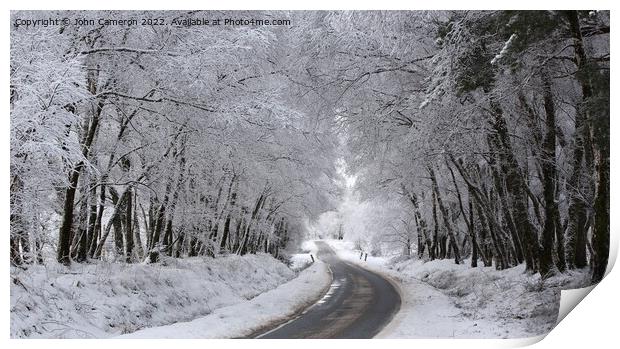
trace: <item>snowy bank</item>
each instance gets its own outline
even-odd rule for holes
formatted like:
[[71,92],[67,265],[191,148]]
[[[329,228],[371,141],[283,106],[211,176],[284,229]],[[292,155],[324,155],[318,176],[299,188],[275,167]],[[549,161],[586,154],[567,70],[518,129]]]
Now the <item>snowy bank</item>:
[[301,246],[302,253],[298,253],[290,255],[290,261],[291,263],[290,268],[295,271],[299,271],[304,269],[309,266],[313,263],[313,258],[316,259],[317,253],[317,248],[313,241],[304,241]]
[[[13,338],[98,338],[109,337],[133,332],[142,328],[165,325],[181,321],[188,321],[214,312],[218,309],[242,303],[295,278],[296,273],[279,261],[266,254],[240,256],[234,255],[217,258],[194,258],[166,260],[163,264],[113,264],[102,262],[94,264],[74,264],[70,267],[54,264],[43,266],[32,266],[26,270],[11,268],[10,304],[11,321],[9,334]],[[305,277],[304,280],[321,281],[320,276]],[[311,272],[319,273],[321,265],[316,265]]]
[[400,286],[402,301],[401,309],[391,324],[380,333],[378,337],[389,338],[520,338],[539,336],[547,333],[555,326],[558,313],[561,290],[581,287],[589,282],[587,271],[572,272],[553,277],[543,281],[540,276],[527,274],[523,265],[497,272],[494,267],[483,267],[471,268],[467,260],[464,264],[456,265],[453,260],[438,260],[426,262],[415,259],[390,261],[385,258],[368,256],[367,262],[359,259],[359,251],[353,251],[353,243],[333,240],[328,241],[341,258],[396,279]]
[[233,338],[244,337],[270,327],[289,318],[316,301],[324,292],[331,282],[331,278],[327,267],[324,263],[317,261],[309,267],[303,270],[298,277],[250,300],[241,302],[237,304],[217,309],[208,315],[189,322],[179,323],[166,326],[144,329],[118,338]]

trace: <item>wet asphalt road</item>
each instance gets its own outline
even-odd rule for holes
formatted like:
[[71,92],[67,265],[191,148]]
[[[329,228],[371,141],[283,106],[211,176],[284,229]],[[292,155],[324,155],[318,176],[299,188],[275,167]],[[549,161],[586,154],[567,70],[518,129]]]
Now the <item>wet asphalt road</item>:
[[290,321],[254,338],[284,339],[289,338],[354,338],[365,339],[374,337],[392,318],[400,308],[401,301],[398,293],[392,284],[383,278],[376,274],[340,260],[326,242],[316,242],[319,249],[317,254],[320,259],[329,265],[333,275],[333,281],[324,297]]

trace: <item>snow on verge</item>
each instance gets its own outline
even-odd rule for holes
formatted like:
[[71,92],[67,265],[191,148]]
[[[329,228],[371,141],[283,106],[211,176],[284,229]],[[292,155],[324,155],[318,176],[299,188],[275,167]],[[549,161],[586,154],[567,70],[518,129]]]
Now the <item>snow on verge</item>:
[[149,328],[118,337],[120,338],[233,338],[244,337],[268,326],[289,318],[300,310],[308,306],[323,294],[325,289],[332,281],[327,267],[324,263],[317,261],[309,267],[303,270],[298,277],[250,300],[233,305],[217,309],[208,315],[189,322],[179,323],[166,326]]
[[312,258],[316,259],[317,253],[317,248],[313,241],[304,241],[301,246],[301,251],[304,253],[300,253],[292,254],[290,257],[291,264],[290,268],[297,272],[304,269],[312,264]]
[[240,256],[234,255],[212,259],[199,257],[166,260],[161,264],[126,264],[98,262],[94,264],[75,264],[67,268],[55,263],[44,266],[34,265],[25,270],[11,267],[10,304],[10,337],[15,338],[103,338],[132,332],[147,327],[159,326],[192,319],[209,314],[220,308],[245,302],[294,278],[297,274],[279,261],[266,254]]

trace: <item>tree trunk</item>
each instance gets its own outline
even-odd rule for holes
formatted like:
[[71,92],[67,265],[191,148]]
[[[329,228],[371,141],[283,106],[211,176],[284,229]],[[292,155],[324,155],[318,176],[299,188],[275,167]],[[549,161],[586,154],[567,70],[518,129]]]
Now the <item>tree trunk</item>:
[[[566,235],[566,246],[567,260],[569,268],[582,268],[587,265],[586,252],[586,231],[585,227],[587,216],[586,205],[583,201],[582,188],[587,181],[583,176],[583,163],[585,140],[588,136],[587,118],[585,107],[583,104],[576,110],[575,121],[574,144],[572,163],[572,172],[569,178],[568,183],[569,206],[568,211],[568,223]],[[585,63],[585,53],[583,46],[578,16],[576,11],[566,11],[565,16],[569,23],[569,27],[575,48],[574,49],[574,54],[578,69]],[[582,87],[582,94],[584,101],[592,96],[592,89],[587,82],[580,87]]]
[[[80,175],[85,163],[81,161],[71,169],[69,176],[69,185],[65,192],[62,218],[62,222],[59,231],[57,253],[57,261],[65,265],[71,264],[70,247],[72,236],[72,230],[74,214],[74,201]],[[88,119],[88,123],[86,132],[80,143],[82,154],[84,159],[88,159],[93,141],[97,132],[100,119],[100,115],[104,105],[104,99],[99,99],[92,116]],[[92,94],[96,94],[99,69],[88,72],[87,80],[89,89]]]
[[10,189],[10,256],[11,264],[17,266],[23,263],[26,256],[22,256],[22,252],[20,249],[20,244],[24,253],[28,247],[28,234],[24,226],[22,200],[21,196],[23,191],[23,182],[19,176],[13,174]]
[[[88,200],[87,193],[82,193],[81,198],[81,203],[79,209],[79,213],[76,226],[77,226],[77,234],[74,235],[71,247],[71,258],[79,262],[83,261],[78,258],[79,251],[83,245],[86,245],[87,225],[87,219],[89,211],[88,208]],[[86,191],[85,187],[82,191]]]
[[499,199],[501,211],[505,220],[506,226],[511,238],[512,246],[514,250],[515,257],[517,264],[523,263],[524,259],[523,252],[523,246],[513,219],[505,189],[505,185],[504,185],[498,169],[491,155],[489,162],[493,176],[493,183]]
[[97,247],[94,254],[94,258],[98,258],[100,257],[107,238],[111,230],[113,225],[116,221],[120,219],[121,211],[121,206],[127,198],[127,192],[128,194],[127,188],[117,201],[116,205],[115,205],[113,213],[109,220],[105,230],[102,235],[97,244]]
[[609,254],[610,235],[609,226],[610,223],[609,214],[609,150],[608,143],[605,147],[601,146],[600,152],[597,156],[597,186],[594,209],[595,215],[592,236],[592,247],[594,253],[592,257],[592,282],[595,283],[601,281],[605,274],[608,262]]
[[89,256],[89,249],[91,245],[93,240],[96,240],[95,232],[95,228],[97,217],[97,189],[95,186],[91,191],[89,200],[90,200],[88,220],[87,229],[85,236],[85,238],[78,251],[78,255],[77,260],[80,262],[87,260]]
[[121,257],[121,259],[125,259],[124,252],[123,230],[123,226],[125,206],[126,206],[125,202],[121,202],[117,192],[113,187],[110,187],[110,192],[113,204],[120,209],[119,215],[115,215],[114,219],[112,222],[114,230],[114,242],[115,252],[116,258]]
[[[569,24],[569,30],[572,37],[575,61],[578,70],[577,74],[582,90],[582,99],[581,112],[585,113],[585,126],[589,128],[590,134],[588,138],[592,140],[594,154],[596,177],[596,184],[594,204],[594,221],[592,235],[592,243],[593,253],[591,266],[592,270],[592,282],[598,282],[603,278],[608,263],[609,251],[609,160],[610,151],[609,144],[609,86],[604,86],[600,94],[595,95],[592,79],[594,74],[599,74],[595,62],[589,62],[584,47],[579,20],[579,13],[575,11],[566,11],[565,16]],[[595,108],[599,111],[595,116],[591,111]],[[603,76],[598,76],[596,80],[603,81]],[[575,241],[581,240],[575,236]]]
[[461,263],[459,249],[454,232],[450,223],[449,215],[447,209],[443,203],[443,202],[434,171],[431,167],[428,167],[428,171],[430,175],[437,202],[443,219],[445,228],[446,228],[449,241],[453,254],[454,252],[455,263],[459,265]]
[[130,187],[128,190],[128,197],[126,205],[125,222],[125,248],[126,262],[130,264],[133,260],[133,251],[134,247],[133,226],[134,219],[133,204],[133,200],[134,196]]
[[471,267],[477,267],[478,255],[478,246],[476,233],[474,227],[474,211],[473,207],[471,189],[469,192],[469,199],[468,197],[469,204],[470,226],[469,224],[470,231],[471,241],[472,239],[471,246],[472,251],[471,256]]
[[[90,243],[89,252],[89,257],[94,259],[96,248],[97,250],[97,244],[101,236],[102,225],[102,221],[104,213],[106,197],[106,186],[102,184],[100,187],[99,206],[96,219],[94,225],[94,230],[92,235],[92,239]],[[104,182],[107,177],[102,177],[102,182]]]
[[[555,108],[551,91],[551,83],[546,73],[541,76],[543,84],[543,92],[544,106],[546,118],[546,130],[542,147],[541,160],[541,164],[543,175],[543,191],[545,203],[545,217],[542,238],[542,248],[540,258],[540,273],[543,279],[553,275],[553,260],[554,244],[557,228],[556,224],[558,211],[557,201],[555,195],[556,183],[555,181],[557,177],[556,170],[556,137]],[[563,261],[563,256],[557,256]]]
[[72,236],[72,230],[74,210],[74,200],[80,173],[82,166],[82,162],[72,169],[72,173],[70,176],[69,186],[65,192],[64,204],[62,217],[62,221],[59,233],[57,252],[57,261],[65,265],[70,265],[71,261],[70,254],[70,248]]
[[134,245],[138,259],[144,258],[144,250],[140,233],[141,231],[139,222],[138,213],[136,209],[137,207],[137,192],[134,195],[134,202],[133,206],[134,216],[134,224],[132,230],[134,234],[134,241],[135,241]]
[[244,235],[238,250],[237,249],[237,254],[242,255],[246,254],[248,250],[250,239],[252,233],[252,229],[253,225],[259,218],[259,213],[263,206],[267,198],[267,188],[265,188],[257,200],[249,222],[245,230]]
[[433,219],[434,227],[432,242],[432,246],[429,252],[429,256],[431,260],[434,260],[435,258],[440,258],[440,256],[438,257],[439,246],[439,226],[437,214],[436,203],[436,196],[435,191],[432,191],[432,215]]
[[[161,203],[157,211],[154,224],[155,225],[154,229],[153,234],[149,248],[149,263],[154,263],[158,262],[159,258],[159,242],[161,233],[163,229],[165,213],[165,203]],[[168,202],[168,189],[164,198],[164,202]]]
[[502,169],[505,174],[505,184],[513,209],[514,226],[520,230],[519,235],[523,243],[523,250],[526,263],[526,270],[536,272],[538,269],[539,244],[536,230],[530,221],[527,202],[528,198],[525,189],[524,177],[518,163],[513,151],[506,123],[501,106],[491,93],[490,100],[491,113],[493,117],[491,125],[495,133],[491,136],[495,138],[495,143],[499,149],[491,149],[491,152],[498,152]]
[[[429,237],[428,227],[426,222],[422,216],[419,208],[418,199],[416,194],[408,191],[404,185],[402,187],[404,193],[412,204],[414,212],[414,217],[416,224],[418,236],[418,256],[420,259],[424,257],[423,256],[425,248],[424,247]],[[430,257],[431,250],[429,246],[429,259]]]
[[[483,239],[486,239],[487,233],[488,231],[488,236],[491,240],[494,249],[496,258],[500,263],[496,265],[497,268],[502,269],[507,267],[507,257],[504,249],[497,235],[500,230],[499,225],[496,220],[488,199],[485,194],[486,190],[478,187],[473,183],[470,177],[465,171],[462,165],[452,156],[450,156],[450,160],[454,164],[467,185],[476,202],[476,206],[479,216],[483,233]],[[481,251],[485,259],[485,266],[489,266],[491,258],[490,254],[486,247],[486,241],[482,241],[485,247],[484,251]]]

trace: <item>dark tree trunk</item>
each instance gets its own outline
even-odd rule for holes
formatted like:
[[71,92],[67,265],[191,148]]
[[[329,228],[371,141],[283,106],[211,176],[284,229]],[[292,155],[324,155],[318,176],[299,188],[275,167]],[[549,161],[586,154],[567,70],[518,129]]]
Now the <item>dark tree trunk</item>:
[[493,183],[499,199],[502,213],[505,220],[507,229],[510,234],[512,245],[514,252],[516,261],[518,264],[523,263],[524,259],[523,252],[522,243],[513,220],[512,214],[510,209],[510,205],[506,196],[505,186],[503,182],[494,160],[489,160],[493,177]]
[[[558,210],[555,194],[556,185],[555,181],[557,176],[556,171],[556,137],[555,108],[551,91],[551,83],[546,75],[542,73],[544,106],[546,118],[546,130],[542,147],[542,158],[541,164],[543,175],[543,192],[545,203],[545,217],[542,238],[542,248],[540,258],[540,273],[543,278],[553,275],[553,255],[556,230],[561,228],[556,226]],[[560,260],[564,261],[564,256],[558,256]]]
[[[85,260],[78,257],[80,249],[87,244],[87,219],[89,211],[88,208],[88,199],[86,193],[82,193],[81,199],[81,203],[79,209],[79,213],[76,226],[77,226],[77,234],[74,235],[71,247],[71,258],[79,262],[83,261]],[[85,188],[82,190],[85,191]]]
[[247,253],[248,249],[251,245],[250,238],[253,238],[252,233],[253,224],[259,219],[259,213],[263,206],[267,198],[266,195],[266,191],[265,189],[259,197],[256,203],[253,211],[250,220],[245,229],[244,235],[236,254],[243,255]]
[[607,149],[603,148],[598,155],[597,164],[597,188],[594,207],[595,215],[592,236],[592,246],[593,250],[592,263],[592,282],[595,283],[601,281],[605,274],[608,262],[609,255],[610,235],[609,224],[610,226],[609,211],[609,149],[607,144]]
[[198,255],[198,241],[197,239],[193,234],[190,239],[189,246],[188,256],[190,257],[194,257]]
[[[473,207],[472,202],[471,193],[471,189],[469,192],[469,220],[464,208],[463,202],[460,191],[458,187],[454,173],[448,162],[446,162],[446,166],[448,167],[455,189],[457,196],[458,201],[461,214],[466,224],[471,241],[471,267],[477,267],[477,258],[476,235],[474,229]],[[465,244],[468,239],[463,239],[463,250],[465,250]]]
[[138,213],[136,209],[137,207],[137,193],[135,193],[134,198],[133,210],[134,212],[134,224],[132,230],[134,234],[134,249],[139,259],[144,258],[144,250],[141,237],[141,231],[138,217]]
[[586,252],[586,231],[585,227],[587,215],[586,206],[583,201],[580,189],[585,181],[582,180],[583,137],[582,135],[584,127],[582,118],[579,111],[576,116],[575,127],[575,147],[573,151],[573,169],[568,181],[568,194],[569,198],[568,219],[566,246],[567,260],[569,268],[582,268],[587,265]]
[[24,261],[20,248],[20,244],[24,253],[28,247],[28,236],[24,226],[22,200],[21,196],[23,191],[23,183],[20,177],[16,175],[11,176],[10,195],[10,256],[11,264],[16,266],[21,265]]
[[79,261],[85,261],[89,256],[89,249],[93,241],[96,241],[95,230],[96,223],[97,217],[97,189],[96,187],[91,190],[90,195],[90,200],[88,220],[87,229],[83,243],[80,246],[77,259]]
[[[156,216],[154,224],[155,225],[154,229],[153,234],[149,248],[149,263],[154,263],[158,262],[159,258],[159,248],[160,236],[163,229],[165,213],[165,205],[166,204],[162,203],[157,210]],[[163,201],[167,203],[167,193]]]
[[429,167],[428,171],[431,177],[433,188],[435,195],[444,223],[447,233],[446,239],[449,239],[449,243],[454,254],[455,261],[456,265],[461,263],[459,249],[454,232],[450,223],[450,219],[448,211],[443,202],[437,181],[436,176],[433,169]]
[[[408,191],[404,185],[402,186],[403,192],[407,196],[413,207],[414,213],[414,217],[417,229],[418,239],[418,257],[423,258],[425,247],[425,245],[429,239],[429,235],[427,223],[422,216],[419,209],[418,200],[416,194]],[[431,250],[429,246],[429,259],[430,257]]]
[[463,167],[454,157],[450,156],[450,160],[456,167],[467,185],[475,201],[481,224],[482,237],[484,249],[481,251],[484,259],[485,266],[489,266],[491,259],[491,254],[487,248],[487,237],[491,239],[496,258],[500,262],[495,266],[500,269],[507,267],[507,259],[503,245],[498,240],[497,234],[500,230],[499,225],[495,219],[495,216],[491,207],[491,201],[486,194],[486,189],[477,187],[472,180]]
[[500,163],[505,175],[505,180],[506,188],[512,204],[513,210],[514,225],[519,229],[519,235],[523,244],[524,257],[526,262],[526,270],[534,272],[538,270],[538,265],[539,247],[537,233],[529,218],[527,199],[528,201],[523,175],[513,151],[506,123],[501,106],[491,94],[490,102],[491,112],[493,117],[491,125],[495,133],[492,137],[498,137],[495,139],[498,149],[492,149],[492,152],[499,152]]
[[470,225],[469,225],[471,240],[472,240],[471,245],[472,252],[471,255],[471,267],[477,267],[478,255],[478,250],[477,235],[474,228],[474,212],[472,200],[472,194],[470,188],[469,195],[469,215]]
[[150,248],[154,229],[153,223],[154,209],[155,204],[152,196],[149,200],[149,204],[148,217],[145,212],[144,207],[140,204],[141,211],[145,225],[146,241],[146,247],[147,253]]
[[[584,149],[588,136],[588,122],[587,109],[583,103],[578,109],[575,118],[574,145],[572,163],[573,167],[568,182],[569,204],[568,214],[567,239],[567,259],[569,268],[575,267],[582,268],[587,265],[586,252],[586,223],[587,217],[586,204],[583,200],[582,192],[587,179],[583,177],[584,155]],[[578,69],[584,68],[586,61],[578,15],[576,11],[566,11],[564,14],[569,24],[569,28],[574,45],[574,55],[576,64]],[[582,79],[582,96],[584,101],[592,97],[592,89],[588,81]],[[581,72],[580,76],[585,73]]]
[[596,140],[595,144],[596,186],[594,205],[594,222],[592,232],[592,246],[593,250],[592,263],[592,282],[595,283],[601,281],[605,274],[608,263],[610,244],[610,219],[609,215],[610,195],[610,153],[609,134],[610,130],[609,123],[609,97],[607,88],[604,92],[608,94],[601,98],[604,105],[603,109],[592,121],[592,130],[593,134],[591,138]]
[[161,233],[164,232],[165,224],[166,210],[169,200],[171,193],[173,178],[169,178],[166,186],[165,193],[164,197],[162,202],[156,210],[155,218],[152,223],[153,227],[153,231],[150,243],[148,248],[149,252],[149,263],[154,263],[158,262],[159,258],[160,248],[160,243]]
[[186,233],[183,231],[179,233],[179,237],[177,243],[176,242],[176,247],[174,250],[174,256],[175,258],[179,258],[182,256],[183,252],[183,247],[185,243],[185,239]]
[[222,235],[219,247],[220,251],[228,251],[228,243],[230,227],[231,219],[231,214],[229,213],[225,221]]
[[133,260],[133,251],[134,247],[133,226],[134,219],[133,204],[133,195],[132,190],[130,187],[128,190],[128,197],[126,205],[125,222],[125,234],[126,262],[130,264]]
[[57,261],[65,265],[69,265],[71,263],[70,252],[72,233],[74,202],[80,172],[83,164],[81,163],[73,169],[70,178],[69,185],[65,192],[64,204],[62,217],[62,221],[59,233],[57,252]]
[[172,255],[172,246],[173,236],[172,238],[173,232],[173,226],[172,222],[173,220],[172,216],[170,216],[166,223],[164,237],[164,242],[166,254],[170,256]]
[[414,220],[416,225],[417,235],[417,254],[419,259],[422,259],[424,254],[425,246],[425,238],[422,233],[421,227],[417,215],[414,215]]
[[[69,185],[65,192],[62,218],[62,222],[59,231],[57,253],[57,261],[68,266],[71,262],[71,250],[72,230],[74,214],[74,201],[80,175],[85,163],[81,161],[72,168],[69,174]],[[104,105],[104,99],[100,99],[96,105],[93,115],[89,118],[87,128],[85,134],[80,143],[83,158],[88,159],[93,141],[97,132],[100,119],[100,115]],[[89,72],[87,80],[90,92],[94,95],[97,90],[96,85],[98,77],[98,70]]]
[[122,228],[124,219],[124,209],[126,205],[124,202],[120,202],[120,199],[116,190],[112,187],[110,187],[110,191],[112,202],[120,211],[118,215],[116,215],[112,221],[114,232],[114,241],[115,253],[117,257],[121,257],[121,259],[125,259],[124,253],[123,230]]
[[432,242],[432,246],[429,252],[429,256],[432,261],[436,258],[441,258],[440,256],[438,257],[439,246],[439,224],[437,215],[436,202],[436,196],[435,191],[432,191],[432,212],[434,227]]
[[[92,239],[90,242],[89,253],[89,257],[94,258],[97,247],[98,242],[101,237],[102,223],[103,216],[104,212],[104,207],[106,199],[106,186],[102,184],[100,187],[99,206],[96,219],[94,225],[94,230],[92,234]],[[102,179],[102,182],[106,180],[105,175]]]
[[124,201],[127,200],[127,193],[128,187],[123,193],[117,201],[116,206],[115,204],[114,210],[111,217],[107,224],[106,228],[98,242],[97,247],[94,253],[94,258],[99,258],[101,255],[104,246],[108,236],[114,224],[121,219],[120,217],[122,214],[122,210],[121,206],[124,205]]
[[11,263],[12,265],[17,266],[22,264],[22,260],[21,255],[19,244],[20,241],[17,234],[12,233],[10,237],[10,253]]
[[[561,222],[559,209],[558,207],[555,213],[556,223],[556,250],[558,258],[557,257],[556,266],[560,272],[565,272],[567,268],[565,248],[565,226]],[[559,192],[559,187],[557,184],[559,182],[557,176],[556,179],[556,193]]]
[[[577,136],[585,136],[585,141],[591,138],[595,163],[596,183],[594,206],[594,221],[592,235],[592,245],[593,253],[591,265],[592,271],[592,282],[598,282],[603,278],[608,263],[609,251],[609,157],[610,153],[609,144],[609,93],[608,76],[602,76],[597,69],[595,62],[589,62],[586,53],[581,32],[579,13],[575,11],[567,11],[563,13],[567,20],[573,44],[575,62],[578,70],[577,77],[581,86],[583,101],[578,114],[585,113],[585,119],[584,126],[589,128],[590,135],[575,134]],[[596,80],[605,84],[600,92],[594,90],[593,78],[596,74]],[[576,242],[582,240],[576,236],[582,232],[577,231],[574,237]],[[580,225],[569,223],[569,228]],[[582,252],[575,252],[575,257]],[[569,235],[574,233],[569,230]],[[596,113],[591,112],[596,109]]]
[[483,258],[483,263],[485,267],[492,266],[492,253],[490,253],[488,246],[488,242],[490,234],[490,225],[485,217],[485,215],[480,205],[476,204],[477,208],[478,216],[480,224],[481,236],[481,241],[478,245],[482,244],[483,248],[484,249],[480,250]]

